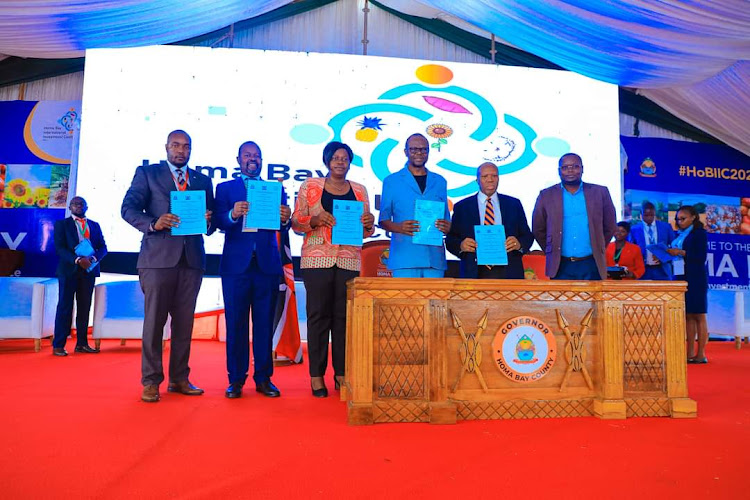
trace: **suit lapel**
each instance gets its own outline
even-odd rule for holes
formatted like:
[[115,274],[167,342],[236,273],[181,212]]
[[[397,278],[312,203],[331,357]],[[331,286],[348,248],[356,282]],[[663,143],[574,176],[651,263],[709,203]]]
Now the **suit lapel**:
[[167,163],[161,163],[159,167],[157,179],[160,184],[168,193],[177,189],[176,188],[172,175],[171,171]]
[[[470,217],[470,221],[474,221],[474,225],[480,225],[483,223],[482,216],[480,213],[478,205],[478,194],[475,194],[470,198],[472,201],[469,208]],[[473,226],[471,229],[473,230]]]
[[[401,171],[404,184],[414,191],[419,194],[423,194],[420,189],[413,174],[409,170],[407,165]],[[429,174],[428,172],[427,185],[426,183],[425,193],[429,190]]]
[[72,245],[74,248],[78,243],[78,230],[74,219],[72,215],[66,219],[66,229]]

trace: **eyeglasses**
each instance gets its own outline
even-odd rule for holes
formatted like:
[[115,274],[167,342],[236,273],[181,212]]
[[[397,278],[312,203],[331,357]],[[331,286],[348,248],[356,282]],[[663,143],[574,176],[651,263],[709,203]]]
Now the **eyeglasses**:
[[582,168],[582,165],[576,164],[572,164],[574,165],[563,165],[559,167],[561,171],[562,170],[577,170]]
[[408,148],[409,153],[414,154],[422,153],[423,154],[427,153],[429,149],[425,147],[419,148],[415,148],[409,147],[411,148]]

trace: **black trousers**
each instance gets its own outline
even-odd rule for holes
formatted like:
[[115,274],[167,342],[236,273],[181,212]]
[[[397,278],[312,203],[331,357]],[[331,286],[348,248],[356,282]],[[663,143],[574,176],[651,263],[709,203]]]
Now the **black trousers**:
[[331,340],[333,369],[336,376],[343,376],[345,372],[346,332],[346,281],[359,276],[359,271],[352,271],[335,267],[316,269],[303,269],[303,277],[307,298],[307,334],[309,365],[309,372],[311,377],[324,377],[327,368],[329,331]]
[[59,290],[59,298],[56,311],[53,348],[64,348],[71,329],[74,298],[77,304],[76,324],[77,334],[76,346],[88,346],[87,338],[90,310],[95,282],[95,276],[82,270],[78,270],[71,276],[58,276]]
[[506,275],[506,266],[492,266],[488,268],[486,265],[478,265],[478,279],[505,279]]

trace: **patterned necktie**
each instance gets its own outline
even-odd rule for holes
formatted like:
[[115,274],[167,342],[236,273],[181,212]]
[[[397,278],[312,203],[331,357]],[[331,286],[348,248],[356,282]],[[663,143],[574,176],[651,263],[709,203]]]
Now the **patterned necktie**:
[[654,232],[654,228],[653,226],[649,226],[647,227],[648,231],[648,235],[649,239],[648,243],[651,244],[656,244]]
[[[484,218],[484,225],[494,225],[495,221],[494,209],[493,206],[492,199],[488,196],[486,203]],[[490,265],[486,265],[487,270],[493,267]]]
[[187,186],[186,183],[185,176],[183,171],[181,167],[176,169],[177,173],[177,181],[178,189],[181,191],[185,191]]
[[494,225],[495,221],[494,210],[493,206],[492,199],[488,197],[487,199],[485,212],[484,217],[484,225]]

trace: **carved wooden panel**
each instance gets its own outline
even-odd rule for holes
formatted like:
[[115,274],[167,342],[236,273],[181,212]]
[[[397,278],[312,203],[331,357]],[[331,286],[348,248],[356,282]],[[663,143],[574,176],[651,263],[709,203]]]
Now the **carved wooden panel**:
[[461,290],[453,293],[451,298],[463,300],[478,300],[497,301],[501,300],[516,301],[590,301],[594,299],[594,295],[588,292],[574,291],[546,291],[542,290],[536,291],[514,290],[499,291],[495,290]]
[[668,398],[625,398],[627,408],[626,417],[647,417],[670,416],[670,402]]
[[634,305],[623,305],[624,353],[624,391],[665,391],[666,387],[663,325],[662,310],[661,305]]
[[457,402],[458,418],[463,420],[486,419],[513,419],[536,418],[551,418],[589,416],[593,415],[592,408],[592,399],[582,400],[519,400],[476,402],[463,401]]
[[627,301],[639,301],[660,302],[670,300],[684,300],[684,293],[677,291],[671,292],[647,290],[642,291],[606,291],[602,292],[602,300]]
[[424,332],[425,327],[424,308],[421,304],[407,305],[391,303],[378,306],[376,339],[378,350],[376,372],[377,398],[425,398],[425,378],[426,350]]
[[390,400],[388,401],[375,401],[373,405],[373,419],[374,423],[400,422],[429,422],[429,403],[425,402],[397,401]]

